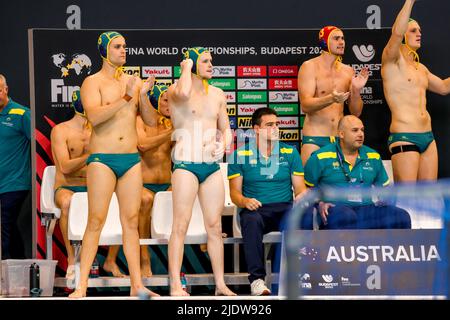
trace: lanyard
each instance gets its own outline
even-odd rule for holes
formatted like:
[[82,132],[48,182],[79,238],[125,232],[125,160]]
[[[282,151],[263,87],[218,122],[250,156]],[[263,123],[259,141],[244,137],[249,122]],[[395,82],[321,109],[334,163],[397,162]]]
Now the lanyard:
[[[339,162],[341,168],[345,176],[348,183],[352,183],[356,181],[356,178],[351,179],[349,171],[348,173],[345,167],[343,160],[338,148],[336,144],[336,149]],[[360,184],[363,184],[362,169],[360,168],[359,167]],[[357,159],[355,162],[355,167],[356,165],[356,163]]]

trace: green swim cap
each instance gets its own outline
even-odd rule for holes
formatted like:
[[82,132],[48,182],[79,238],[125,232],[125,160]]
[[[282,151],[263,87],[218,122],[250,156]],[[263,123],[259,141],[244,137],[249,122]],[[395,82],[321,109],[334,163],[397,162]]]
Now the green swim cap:
[[151,91],[151,92],[148,93],[149,99],[153,107],[159,112],[160,112],[160,99],[163,93],[167,91],[168,90],[168,86],[164,85],[154,85]]
[[119,33],[114,31],[109,31],[101,34],[98,39],[98,49],[100,54],[103,59],[109,60],[108,53],[108,48],[110,43],[113,39],[118,37],[122,37],[123,36]]
[[192,47],[185,51],[184,55],[185,59],[191,59],[193,62],[192,73],[198,75],[198,60],[201,54],[205,52],[209,52],[210,51],[202,47]]
[[81,101],[80,90],[75,90],[72,95],[72,101],[71,105],[74,109],[76,114],[78,114],[84,117],[86,117],[86,114]]

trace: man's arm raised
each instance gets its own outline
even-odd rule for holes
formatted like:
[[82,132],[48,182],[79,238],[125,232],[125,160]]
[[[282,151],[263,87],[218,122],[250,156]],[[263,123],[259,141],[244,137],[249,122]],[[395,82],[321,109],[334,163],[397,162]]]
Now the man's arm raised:
[[406,32],[408,27],[408,23],[415,0],[405,0],[404,4],[398,15],[392,28],[392,33],[390,38],[388,42],[383,51],[382,59],[382,63],[396,62],[400,56],[400,47],[402,43],[403,38]]
[[214,156],[218,158],[222,158],[224,151],[228,149],[231,144],[233,139],[230,127],[229,119],[227,111],[227,106],[225,94],[221,91],[221,104],[218,116],[217,127],[221,134],[221,139],[220,143],[222,143],[221,148],[217,148]]
[[115,113],[123,107],[128,104],[129,101],[133,99],[135,93],[138,87],[138,80],[136,76],[129,77],[126,87],[126,93],[124,96],[110,104],[106,105],[102,105],[102,100],[97,78],[89,77],[85,79],[80,90],[83,106],[86,112],[87,117],[89,121],[94,127],[108,120],[115,115]]
[[188,100],[190,97],[192,87],[192,83],[191,72],[193,65],[193,59],[185,59],[180,63],[181,71],[181,75],[178,81],[171,91],[174,100]]
[[78,170],[82,168],[86,165],[86,161],[89,155],[88,153],[82,155],[81,157],[70,159],[70,155],[68,149],[66,141],[65,128],[60,125],[57,125],[52,129],[51,134],[51,146],[52,152],[54,159],[55,164],[59,171],[65,174],[69,174]]
[[159,116],[156,110],[152,106],[149,100],[148,93],[153,87],[155,82],[155,76],[150,76],[147,80],[143,82],[140,90],[139,105],[140,114],[145,124],[151,127],[156,127]]

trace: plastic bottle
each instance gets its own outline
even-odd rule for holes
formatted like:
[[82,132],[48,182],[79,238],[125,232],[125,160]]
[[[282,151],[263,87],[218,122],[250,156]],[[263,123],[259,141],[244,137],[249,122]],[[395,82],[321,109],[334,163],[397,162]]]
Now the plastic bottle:
[[30,266],[29,277],[30,275],[30,285],[29,290],[30,296],[35,297],[39,297],[41,293],[40,282],[40,272],[39,265],[36,263],[32,263]]
[[99,263],[96,257],[95,258],[91,266],[90,271],[89,277],[92,278],[98,278],[99,276]]
[[185,274],[186,273],[181,272],[180,274],[181,286],[184,291],[188,292],[187,284],[187,280]]

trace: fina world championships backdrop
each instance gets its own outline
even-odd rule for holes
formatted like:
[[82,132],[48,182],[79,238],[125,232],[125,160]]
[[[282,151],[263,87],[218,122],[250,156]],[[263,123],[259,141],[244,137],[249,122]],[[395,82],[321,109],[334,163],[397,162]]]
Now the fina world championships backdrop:
[[[182,54],[189,46],[201,46],[209,48],[213,57],[213,78],[210,83],[224,90],[228,104],[228,112],[232,129],[240,129],[238,135],[248,135],[245,131],[251,127],[251,114],[258,108],[267,106],[278,111],[280,123],[280,139],[299,148],[301,141],[301,130],[304,118],[299,105],[297,85],[298,70],[302,62],[318,55],[320,51],[317,45],[318,30],[116,30],[125,37],[127,45],[127,61],[125,71],[131,74],[137,73],[143,79],[154,74],[158,82],[171,83],[179,77]],[[36,145],[35,162],[36,166],[37,240],[37,258],[45,257],[45,229],[41,224],[39,201],[41,179],[45,167],[53,164],[50,145],[50,132],[54,125],[70,119],[74,114],[70,106],[72,92],[80,87],[85,77],[99,71],[102,62],[97,49],[97,41],[99,34],[107,30],[70,31],[66,30],[35,30],[29,32],[31,49],[30,70],[34,73],[34,83],[29,84],[34,90],[34,98]],[[369,30],[365,29],[345,29],[346,48],[343,62],[352,66],[357,71],[366,66],[371,73],[368,82],[362,93],[364,108],[362,118],[366,127],[366,144],[378,150],[383,158],[387,158],[387,142],[390,114],[388,107],[384,99],[380,72],[382,51],[390,35],[390,29]],[[53,251],[55,259],[59,260],[58,273],[66,269],[65,250],[60,231],[58,227],[53,237]],[[187,269],[201,269],[209,266],[198,253],[193,262],[189,261]],[[156,254],[167,267],[167,256],[157,250]],[[235,136],[235,140],[243,140],[242,136]]]

